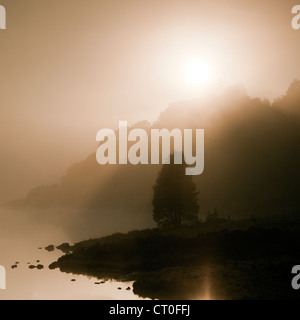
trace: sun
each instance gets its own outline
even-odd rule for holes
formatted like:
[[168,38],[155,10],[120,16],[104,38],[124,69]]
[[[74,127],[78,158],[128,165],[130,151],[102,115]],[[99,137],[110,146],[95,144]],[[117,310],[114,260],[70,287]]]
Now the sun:
[[193,86],[197,86],[206,85],[210,83],[212,79],[212,69],[210,65],[207,61],[195,60],[191,60],[189,61],[188,61],[184,64],[183,69],[184,80],[187,85]]

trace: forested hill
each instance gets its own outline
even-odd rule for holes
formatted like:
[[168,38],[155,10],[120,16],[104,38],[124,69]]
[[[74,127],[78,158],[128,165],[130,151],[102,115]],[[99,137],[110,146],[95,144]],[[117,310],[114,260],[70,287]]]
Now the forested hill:
[[[217,208],[221,215],[237,217],[265,215],[288,214],[297,212],[300,204],[299,192],[300,188],[300,81],[295,80],[288,89],[287,93],[272,103],[266,100],[250,98],[240,87],[232,88],[224,93],[198,100],[173,103],[162,113],[157,121],[150,125],[146,120],[135,126],[149,130],[155,128],[205,129],[205,169],[203,174],[194,178],[199,192],[200,218],[210,210]],[[85,212],[84,219],[88,219],[88,209],[97,213],[93,223],[97,220],[103,222],[121,217],[130,225],[130,219],[144,221],[146,226],[151,223],[152,201],[153,192],[152,188],[161,165],[110,165],[102,166],[97,163],[94,153],[84,161],[73,165],[56,185],[42,186],[30,191],[25,199],[13,201],[9,205],[14,207],[43,208],[55,207],[72,208],[80,208]]]

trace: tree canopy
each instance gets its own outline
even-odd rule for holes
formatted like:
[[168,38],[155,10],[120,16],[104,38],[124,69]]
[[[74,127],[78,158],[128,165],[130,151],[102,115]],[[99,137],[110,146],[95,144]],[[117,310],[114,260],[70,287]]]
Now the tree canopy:
[[183,224],[192,224],[198,221],[197,215],[199,210],[198,199],[198,193],[196,190],[196,186],[193,181],[191,176],[185,175],[185,165],[174,164],[171,160],[171,164],[165,164],[159,173],[155,184],[153,188],[154,189],[153,202],[153,217],[158,226],[164,228],[179,227]]

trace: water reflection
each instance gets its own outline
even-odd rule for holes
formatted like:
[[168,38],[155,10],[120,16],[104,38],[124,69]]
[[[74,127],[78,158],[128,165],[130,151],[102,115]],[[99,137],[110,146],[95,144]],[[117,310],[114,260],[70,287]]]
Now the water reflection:
[[[132,283],[107,282],[98,284],[94,282],[102,282],[97,279],[91,277],[77,276],[62,273],[58,270],[50,271],[47,266],[62,255],[62,252],[56,250],[50,253],[43,248],[52,243],[58,244],[65,242],[73,242],[64,233],[60,228],[41,223],[33,222],[25,213],[0,210],[0,264],[6,268],[7,278],[7,290],[0,290],[0,300],[14,299],[15,300],[23,299],[28,300],[34,299],[38,300],[49,299],[108,299],[112,300],[119,299],[139,299],[132,293]],[[30,265],[37,265],[39,264],[46,267],[40,270],[36,269],[29,269]],[[125,290],[130,287],[131,290]],[[43,247],[42,251],[39,247]],[[73,279],[77,281],[70,281]]]

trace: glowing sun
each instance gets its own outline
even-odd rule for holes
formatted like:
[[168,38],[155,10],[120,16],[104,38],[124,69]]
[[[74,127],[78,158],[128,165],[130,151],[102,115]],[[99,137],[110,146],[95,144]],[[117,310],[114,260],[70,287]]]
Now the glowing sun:
[[183,67],[184,80],[186,84],[193,86],[198,86],[208,84],[212,79],[212,69],[209,63],[205,61],[197,60],[191,60],[187,62],[186,63]]

